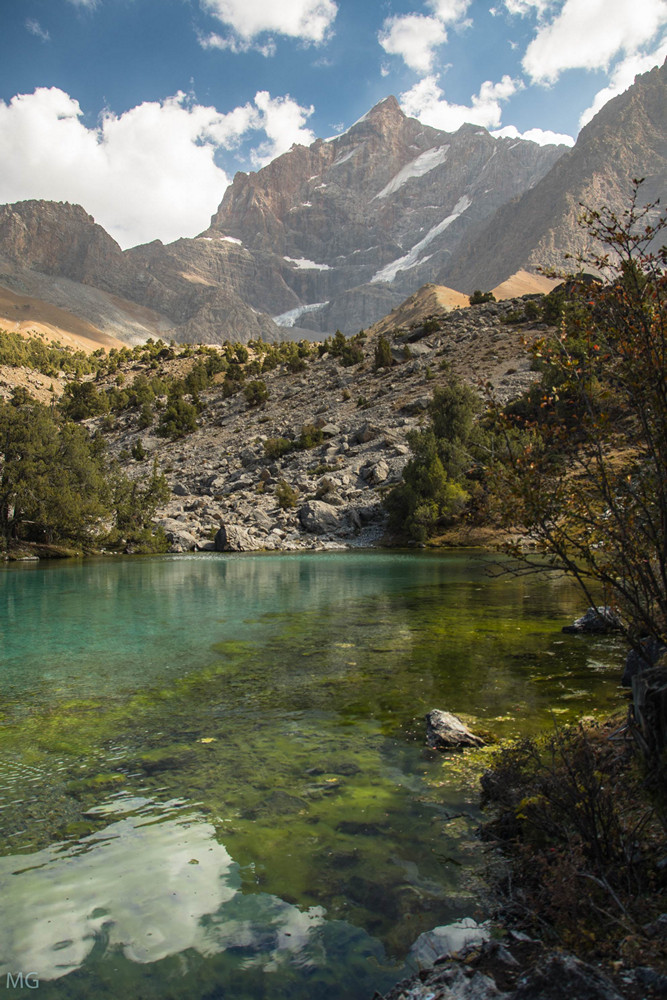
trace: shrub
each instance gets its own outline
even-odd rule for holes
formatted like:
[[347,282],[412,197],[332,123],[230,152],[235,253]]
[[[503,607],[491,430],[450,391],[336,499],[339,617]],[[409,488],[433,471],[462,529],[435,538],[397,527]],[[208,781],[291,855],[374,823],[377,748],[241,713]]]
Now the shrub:
[[197,427],[197,407],[180,397],[174,397],[169,402],[161,416],[157,432],[161,436],[170,438],[174,440],[193,432]]
[[249,407],[259,406],[267,401],[269,397],[269,392],[264,380],[255,380],[248,383],[243,390],[244,395]]
[[296,507],[298,500],[298,492],[293,488],[284,480],[280,480],[276,486],[275,493],[278,504],[281,509],[292,509]]
[[305,424],[297,441],[297,447],[304,449],[309,449],[317,446],[322,443],[324,436],[321,429],[312,424]]
[[495,296],[489,291],[483,292],[477,288],[469,297],[469,301],[470,305],[484,304],[485,303],[495,301]]
[[144,447],[141,439],[137,439],[137,440],[132,446],[131,453],[133,458],[137,461],[141,462],[147,457],[148,453]]
[[387,368],[391,367],[393,359],[391,349],[389,342],[385,337],[381,335],[377,342],[374,354],[374,367],[376,370],[380,368]]
[[293,450],[294,446],[293,442],[283,437],[271,437],[264,440],[264,451],[267,458],[272,459],[279,459],[288,453]]

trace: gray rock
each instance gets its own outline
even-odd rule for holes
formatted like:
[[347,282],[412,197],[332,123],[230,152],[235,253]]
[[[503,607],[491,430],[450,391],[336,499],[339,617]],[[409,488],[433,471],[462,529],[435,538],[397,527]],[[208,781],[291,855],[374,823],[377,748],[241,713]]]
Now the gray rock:
[[431,968],[438,959],[458,952],[468,945],[480,944],[489,940],[490,935],[488,930],[470,918],[464,918],[455,923],[439,926],[420,935],[410,949],[407,959],[407,965],[419,970]]
[[343,524],[340,511],[332,505],[320,500],[312,500],[303,505],[298,512],[298,518],[303,528],[310,533],[322,534],[338,530]]
[[605,634],[620,630],[621,624],[619,616],[608,606],[589,607],[584,615],[577,619],[572,625],[563,627],[562,631],[567,633]]
[[441,710],[433,709],[425,716],[427,729],[426,739],[427,745],[433,749],[447,749],[471,746],[484,746],[484,740],[472,733],[464,723],[453,714]]
[[667,647],[657,639],[653,637],[648,637],[641,640],[641,651],[632,649],[628,652],[625,663],[624,671],[621,682],[623,687],[632,687],[632,678],[638,674],[656,665],[662,654],[667,651]]
[[214,541],[215,551],[221,552],[232,551],[253,551],[260,547],[256,540],[254,540],[246,529],[236,524],[222,524],[216,535]]
[[538,963],[532,970],[520,978],[518,987],[512,995],[512,1000],[564,1000],[564,998],[576,998],[576,1000],[623,1000],[611,981],[591,965],[584,963],[570,955],[551,954],[544,962]]

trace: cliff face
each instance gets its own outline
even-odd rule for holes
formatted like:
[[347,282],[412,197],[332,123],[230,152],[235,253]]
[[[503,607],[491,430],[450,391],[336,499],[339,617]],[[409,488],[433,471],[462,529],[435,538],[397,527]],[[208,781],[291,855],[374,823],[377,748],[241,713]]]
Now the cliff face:
[[595,209],[605,205],[620,215],[628,207],[633,178],[646,178],[641,192],[642,204],[650,203],[664,193],[667,183],[667,68],[667,63],[637,78],[631,88],[608,103],[582,131],[574,148],[559,160],[545,177],[517,200],[506,204],[487,223],[472,230],[460,244],[456,256],[439,271],[437,280],[469,292],[476,287],[489,288],[522,267],[573,268],[565,254],[577,255],[590,249],[587,235],[577,222],[584,206]]

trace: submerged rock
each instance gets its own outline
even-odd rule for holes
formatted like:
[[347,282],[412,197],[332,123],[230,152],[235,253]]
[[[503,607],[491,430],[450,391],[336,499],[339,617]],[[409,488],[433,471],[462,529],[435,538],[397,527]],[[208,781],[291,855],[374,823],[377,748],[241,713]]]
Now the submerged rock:
[[471,732],[468,728],[459,718],[452,714],[438,709],[433,709],[425,716],[427,729],[426,738],[427,745],[433,749],[445,749],[485,745],[485,741]]

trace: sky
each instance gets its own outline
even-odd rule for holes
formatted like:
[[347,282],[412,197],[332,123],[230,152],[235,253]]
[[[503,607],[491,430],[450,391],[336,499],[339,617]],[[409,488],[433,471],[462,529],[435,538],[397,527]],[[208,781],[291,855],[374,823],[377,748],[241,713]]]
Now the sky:
[[450,133],[469,121],[497,134],[572,145],[579,132],[603,105],[667,56],[667,0],[264,0],[0,0],[0,204],[33,198],[80,203],[124,248],[157,239],[167,242],[204,231],[236,171],[256,171],[296,143],[306,144],[342,133],[382,98],[394,93],[405,113]]

